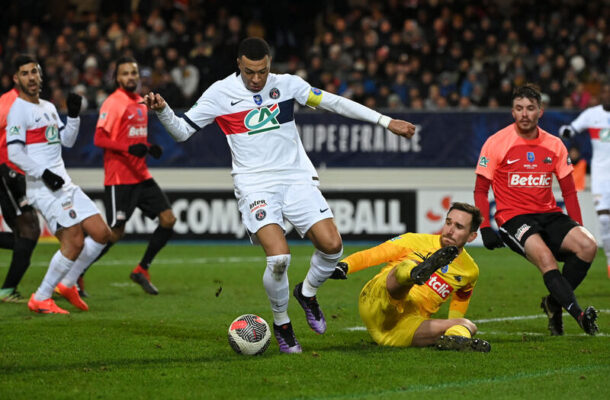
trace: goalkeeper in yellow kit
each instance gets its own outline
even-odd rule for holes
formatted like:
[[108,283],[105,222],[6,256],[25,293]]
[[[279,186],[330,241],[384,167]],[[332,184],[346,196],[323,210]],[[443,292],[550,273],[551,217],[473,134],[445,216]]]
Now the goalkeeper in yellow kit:
[[[463,247],[466,243],[473,242],[482,219],[479,209],[469,204],[455,202],[450,208],[440,235],[405,233],[373,248],[355,253],[344,259],[338,265],[332,278],[345,279],[348,274],[379,264],[386,263],[380,272],[363,287],[359,299],[359,311],[370,335],[378,344],[388,346],[420,347],[434,345],[440,350],[490,351],[490,344],[484,340],[472,338],[477,329],[475,324],[464,317],[479,274],[477,265]],[[430,319],[431,315],[438,311],[441,305],[450,298],[449,319]]]

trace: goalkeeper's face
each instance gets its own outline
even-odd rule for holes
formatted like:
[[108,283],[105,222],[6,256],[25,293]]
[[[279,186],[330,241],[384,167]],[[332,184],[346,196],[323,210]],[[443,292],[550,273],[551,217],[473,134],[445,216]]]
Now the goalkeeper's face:
[[441,231],[441,244],[443,247],[450,246],[457,246],[461,250],[464,245],[474,240],[477,235],[476,231],[471,233],[472,215],[461,210],[453,209],[447,215],[444,226]]
[[247,89],[253,92],[258,92],[264,88],[270,71],[271,58],[267,55],[265,57],[259,60],[253,60],[249,59],[245,56],[241,56],[237,61],[242,79]]

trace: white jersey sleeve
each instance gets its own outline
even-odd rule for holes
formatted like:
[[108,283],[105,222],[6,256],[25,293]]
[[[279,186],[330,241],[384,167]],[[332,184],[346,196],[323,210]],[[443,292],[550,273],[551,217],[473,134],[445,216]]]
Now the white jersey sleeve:
[[302,105],[306,105],[313,108],[320,108],[350,118],[377,124],[382,114],[367,107],[344,97],[316,88],[312,87],[305,81],[301,78],[297,76],[292,76],[295,86],[300,86],[304,89],[298,90],[297,93],[304,93],[300,96],[295,96],[295,100]]
[[578,133],[580,133],[586,130],[590,125],[589,126],[591,117],[590,119],[592,109],[590,108],[585,110],[581,113],[579,115],[575,120],[571,122],[570,127],[571,125],[572,129]]
[[30,119],[33,117],[28,113],[23,101],[15,101],[7,116],[7,126],[6,130],[7,136],[7,153],[9,160],[19,167],[27,174],[36,178],[40,178],[46,167],[38,163],[34,160],[26,153],[25,149],[27,128],[30,124]]
[[80,122],[80,118],[78,117],[74,118],[68,117],[65,126],[61,120],[58,121],[58,125],[61,143],[63,146],[71,148],[74,144],[77,138],[79,132]]

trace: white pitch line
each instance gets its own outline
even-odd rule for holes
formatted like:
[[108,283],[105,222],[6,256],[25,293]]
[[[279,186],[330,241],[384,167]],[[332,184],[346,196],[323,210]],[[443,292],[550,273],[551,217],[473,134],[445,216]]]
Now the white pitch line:
[[[525,320],[544,318],[548,318],[543,314],[536,314],[538,315],[516,316],[508,317],[504,317],[485,319],[473,320],[474,323],[478,324],[482,324],[492,322],[512,321]],[[486,332],[486,334],[516,334],[539,335],[543,335],[539,333],[521,332]],[[366,331],[366,327],[362,326],[356,326],[344,328],[344,330],[349,331]],[[610,309],[599,309],[597,313],[603,313],[610,314]],[[595,336],[610,336],[609,334],[600,333]],[[582,334],[574,335],[575,336],[586,336],[586,334]],[[568,316],[570,314],[564,313],[564,316]],[[479,331],[478,333],[481,334],[485,332]]]

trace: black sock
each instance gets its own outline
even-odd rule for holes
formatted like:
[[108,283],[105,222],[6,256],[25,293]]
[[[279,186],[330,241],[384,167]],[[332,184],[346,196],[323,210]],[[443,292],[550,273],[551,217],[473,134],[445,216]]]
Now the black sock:
[[37,242],[38,241],[24,238],[16,238],[14,243],[12,259],[9,269],[2,288],[16,288],[28,268],[30,264],[30,259]]
[[576,319],[583,312],[576,300],[573,290],[568,282],[561,274],[558,270],[554,269],[544,274],[543,277],[544,282],[552,297]]
[[586,262],[580,259],[574,254],[565,260],[562,274],[569,283],[574,291],[584,279],[591,265],[591,263]]
[[13,249],[15,244],[15,236],[13,232],[0,232],[0,248],[7,249]]
[[167,242],[173,234],[173,228],[165,228],[159,225],[154,232],[149,242],[148,246],[144,255],[139,265],[147,271],[152,261],[159,251],[165,246]]
[[104,255],[108,252],[108,250],[115,244],[111,242],[108,242],[101,252],[94,261],[85,268],[81,274],[80,277],[83,277],[89,268],[96,262]]

